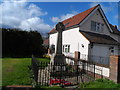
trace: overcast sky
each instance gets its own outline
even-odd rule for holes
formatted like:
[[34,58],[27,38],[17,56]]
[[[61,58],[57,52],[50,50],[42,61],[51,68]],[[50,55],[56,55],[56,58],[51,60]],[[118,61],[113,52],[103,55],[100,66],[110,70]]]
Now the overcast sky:
[[7,28],[19,28],[25,30],[37,30],[37,31],[45,33],[50,31],[55,25],[58,22],[66,19],[70,17],[88,9],[100,3],[103,10],[105,13],[106,17],[107,17],[109,22],[114,25],[118,25],[118,3],[116,2],[99,2],[101,3],[95,2],[60,2],[27,2],[24,0],[21,1],[23,2],[19,2],[17,1],[11,2],[12,0],[9,1],[5,2],[1,2],[0,5],[0,12],[3,12],[1,13],[0,14],[0,18],[2,18],[2,20],[0,20],[0,25]]

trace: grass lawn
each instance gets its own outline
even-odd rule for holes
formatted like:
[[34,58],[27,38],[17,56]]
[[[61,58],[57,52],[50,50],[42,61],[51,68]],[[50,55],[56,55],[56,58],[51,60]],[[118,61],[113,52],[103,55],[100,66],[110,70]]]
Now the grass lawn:
[[[31,85],[31,80],[29,76],[29,72],[30,74],[28,67],[30,64],[31,66],[31,58],[3,58],[2,61],[2,86],[11,85]],[[41,58],[37,59],[43,62],[48,62],[51,60]]]
[[[28,68],[29,65],[31,65],[31,58],[3,58],[2,61],[2,66],[0,62],[0,64],[2,67],[2,86],[11,85],[31,85],[31,83],[32,83],[30,78],[29,75],[30,77],[30,72]],[[120,84],[117,84],[109,80],[105,79],[99,79],[93,82],[79,84],[80,87],[83,88],[120,88]],[[36,59],[42,62],[49,62],[50,60],[42,58],[38,58]],[[55,86],[53,87],[48,87],[46,86],[44,87],[44,86],[40,88],[62,88],[60,87]]]
[[2,86],[2,72],[1,74],[2,70],[2,59],[0,57],[0,86]]
[[84,83],[80,84],[79,86],[82,88],[120,88],[120,84],[117,84],[110,80],[106,79],[99,79],[97,80],[92,82]]

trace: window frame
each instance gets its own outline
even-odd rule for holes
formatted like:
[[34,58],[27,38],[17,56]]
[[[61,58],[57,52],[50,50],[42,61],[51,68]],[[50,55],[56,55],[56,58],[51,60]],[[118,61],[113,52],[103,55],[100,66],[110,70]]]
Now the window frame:
[[[99,22],[93,21],[91,21],[91,31],[102,32],[103,32],[104,28],[104,24]],[[99,30],[98,28],[99,26]]]
[[70,51],[70,44],[64,44],[63,47],[62,51],[63,50],[62,52],[67,53],[71,52]]

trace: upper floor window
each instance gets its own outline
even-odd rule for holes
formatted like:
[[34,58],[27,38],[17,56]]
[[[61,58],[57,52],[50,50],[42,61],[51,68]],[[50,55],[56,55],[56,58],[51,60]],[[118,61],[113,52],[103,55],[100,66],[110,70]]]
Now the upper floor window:
[[66,53],[70,52],[70,45],[63,45],[63,52],[67,52]]
[[104,28],[104,24],[98,22],[92,21],[91,22],[91,30],[93,31],[102,32]]

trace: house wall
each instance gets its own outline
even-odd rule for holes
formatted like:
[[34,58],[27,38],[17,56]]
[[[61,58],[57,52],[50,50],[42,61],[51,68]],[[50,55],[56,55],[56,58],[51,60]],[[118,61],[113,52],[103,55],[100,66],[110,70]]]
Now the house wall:
[[[105,77],[109,77],[110,69],[108,68],[96,65],[95,66],[95,73],[101,75],[103,75]],[[94,70],[93,65],[89,65],[89,67],[86,66],[85,69],[89,71],[94,73]]]
[[[80,51],[81,55],[82,54],[88,55],[88,47],[90,42],[79,32],[79,27],[75,28],[69,30],[63,31],[62,35],[63,37],[62,36],[63,41],[62,44],[64,45],[69,44],[70,46],[70,53],[74,54],[75,51]],[[49,38],[50,44],[49,42],[50,46],[53,44],[55,45],[55,51],[56,53],[57,39],[57,33],[53,33],[55,34],[50,34]],[[84,47],[83,49],[82,45],[83,43]]]
[[108,45],[97,44],[93,44],[93,48],[91,48],[90,56],[91,55],[96,56],[109,57],[110,54],[109,47]]
[[49,48],[51,45],[55,45],[55,53],[56,51],[57,46],[56,48],[57,45],[57,37],[58,33],[53,33],[55,34],[50,34],[49,37]]
[[[81,54],[85,54],[88,55],[88,47],[89,41],[79,32],[79,28],[74,28],[70,30],[68,30],[63,32],[63,45],[68,44],[70,44],[70,52],[73,53],[76,51],[80,51]],[[82,45],[83,43],[84,47],[83,49]]]
[[[105,57],[109,57],[111,54],[114,55],[118,55],[118,46],[114,45],[109,45],[103,44],[93,44],[93,48],[91,48],[90,53],[90,55],[97,56]],[[112,46],[114,47],[114,53],[111,53],[109,48],[111,47]]]
[[[91,31],[89,32],[99,33],[103,34],[110,35],[109,29],[108,28],[100,13],[98,10],[94,12],[93,15],[92,15],[80,26],[80,30]],[[91,21],[94,21],[99,22],[104,24],[104,30],[101,32],[96,32],[91,30]]]

